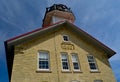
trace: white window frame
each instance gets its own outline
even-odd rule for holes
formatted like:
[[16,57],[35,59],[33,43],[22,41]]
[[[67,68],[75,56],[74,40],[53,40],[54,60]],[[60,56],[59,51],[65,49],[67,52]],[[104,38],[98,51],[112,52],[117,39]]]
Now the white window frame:
[[[62,71],[70,71],[69,60],[68,55],[69,54],[65,52],[61,52],[61,59]],[[67,61],[66,61],[68,65],[68,69],[63,69],[63,66],[62,55],[66,55],[67,59]],[[65,62],[65,61],[64,60],[64,62]]]
[[[50,59],[49,52],[47,51],[38,51],[38,55],[37,62],[37,70],[40,71],[50,71]],[[39,61],[40,55],[40,53],[44,53],[44,52],[48,54],[48,69],[45,69],[39,68],[39,63],[40,59]]]
[[[77,53],[71,53],[71,56],[73,68],[74,71],[80,71],[80,66],[78,55]],[[74,63],[77,63],[78,65],[78,67],[79,69],[74,69]],[[76,61],[73,61],[73,56],[76,56],[77,60],[76,58]]]
[[[63,38],[64,43],[65,42],[69,42],[70,40],[68,35],[64,35],[62,36]],[[64,36],[67,37],[68,40],[66,41],[64,38]]]
[[[98,71],[98,67],[95,59],[93,55],[88,55],[87,58],[90,70],[91,71],[93,72]],[[94,63],[96,68],[97,69],[91,69],[90,64],[90,63]],[[95,62],[89,62],[88,58],[89,56],[93,57],[93,61]]]

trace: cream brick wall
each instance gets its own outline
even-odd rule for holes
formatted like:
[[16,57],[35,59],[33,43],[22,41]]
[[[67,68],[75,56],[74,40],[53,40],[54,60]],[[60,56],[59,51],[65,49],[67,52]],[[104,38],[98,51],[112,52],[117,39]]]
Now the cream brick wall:
[[[69,31],[68,32],[65,28],[58,31],[51,33],[47,33],[42,36],[37,37],[34,39],[30,41],[27,41],[19,45],[16,45],[15,48],[15,54],[13,66],[11,82],[69,82],[72,80],[77,80],[81,82],[92,82],[97,79],[100,79],[104,81],[102,82],[116,82],[107,58],[105,53],[98,48],[93,46],[90,44],[86,43],[86,41],[83,41],[80,37],[73,33]],[[50,57],[50,70],[52,71],[46,72],[42,72],[37,70],[37,61],[38,51],[41,50],[45,50],[49,51]],[[63,72],[62,69],[60,52],[67,52],[68,54],[70,67],[70,71],[68,72]],[[95,57],[99,70],[100,71],[95,73],[90,72],[89,65],[87,61],[87,55],[89,55],[89,54],[93,55]],[[70,39],[70,43],[74,45],[75,49],[71,50],[66,50],[61,48],[61,43],[63,43],[62,35],[65,35],[69,35]],[[71,59],[71,53],[77,53],[79,59],[81,72],[75,72],[73,71],[73,67]],[[19,49],[20,48],[22,49]]]

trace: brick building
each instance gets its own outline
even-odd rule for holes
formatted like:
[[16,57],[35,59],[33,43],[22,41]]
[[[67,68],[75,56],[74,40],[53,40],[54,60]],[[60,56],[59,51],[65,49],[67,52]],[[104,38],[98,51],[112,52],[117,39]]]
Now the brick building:
[[113,73],[109,62],[108,59],[114,55],[115,53],[114,51],[103,44],[94,38],[90,35],[79,28],[72,23],[76,20],[72,12],[69,8],[64,5],[60,4],[54,4],[54,5],[48,8],[46,8],[46,12],[44,17],[43,22],[42,28],[37,29],[33,31],[26,33],[11,39],[5,41],[6,55],[7,60],[8,72],[10,82],[116,82],[115,78]]

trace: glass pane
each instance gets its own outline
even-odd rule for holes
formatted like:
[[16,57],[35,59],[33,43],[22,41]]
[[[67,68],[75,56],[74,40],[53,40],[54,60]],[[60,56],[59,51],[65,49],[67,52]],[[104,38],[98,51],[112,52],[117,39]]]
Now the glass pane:
[[62,59],[67,59],[66,55],[64,54],[62,54]]
[[63,69],[68,69],[68,62],[62,62]]
[[68,36],[63,36],[64,41],[68,41]]
[[73,63],[74,67],[74,69],[79,69],[79,64],[77,63]]
[[78,60],[77,55],[72,55],[72,61],[74,62],[78,62]]
[[62,54],[62,60],[67,60],[67,54],[63,53]]
[[93,56],[87,56],[88,58],[88,62],[95,62]]
[[39,58],[42,59],[48,59],[48,53],[46,52],[40,52],[39,54]]
[[90,69],[94,70],[98,68],[96,66],[95,63],[89,63],[90,67]]
[[48,61],[39,61],[39,68],[42,69],[49,69]]

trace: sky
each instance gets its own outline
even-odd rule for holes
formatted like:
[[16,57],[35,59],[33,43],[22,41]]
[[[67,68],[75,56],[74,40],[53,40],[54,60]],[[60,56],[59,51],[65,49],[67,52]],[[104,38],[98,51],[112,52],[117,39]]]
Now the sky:
[[110,63],[117,81],[118,82],[120,82],[120,43],[119,45],[120,39],[120,0],[0,0],[0,82],[8,82],[8,77],[6,61],[5,56],[6,58],[5,54],[4,41],[16,36],[33,30],[42,27],[42,21],[45,13],[46,7],[48,7],[54,4],[64,4],[69,7],[70,7],[74,14],[76,18],[74,24],[79,27],[83,30],[97,39],[107,46],[114,50],[117,54],[116,54],[109,59]]

